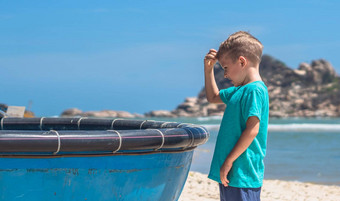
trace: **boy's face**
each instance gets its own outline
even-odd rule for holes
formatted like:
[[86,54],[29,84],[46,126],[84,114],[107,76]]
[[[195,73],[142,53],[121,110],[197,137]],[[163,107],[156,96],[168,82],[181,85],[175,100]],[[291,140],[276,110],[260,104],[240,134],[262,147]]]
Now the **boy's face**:
[[234,62],[228,56],[224,55],[223,54],[219,60],[218,60],[224,70],[224,77],[230,80],[234,86],[238,86],[241,85],[244,79],[241,62],[239,59]]

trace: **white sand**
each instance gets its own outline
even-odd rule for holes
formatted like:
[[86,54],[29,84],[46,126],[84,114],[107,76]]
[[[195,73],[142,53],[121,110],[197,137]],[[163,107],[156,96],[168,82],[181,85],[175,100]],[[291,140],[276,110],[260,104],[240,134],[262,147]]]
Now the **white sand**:
[[[264,182],[261,193],[261,201],[340,201],[340,186],[335,186],[321,185],[309,183],[298,182],[292,181],[270,180],[264,180]],[[178,201],[219,201],[219,193],[218,184],[214,181],[207,178],[207,175],[196,172],[190,172],[182,193]]]

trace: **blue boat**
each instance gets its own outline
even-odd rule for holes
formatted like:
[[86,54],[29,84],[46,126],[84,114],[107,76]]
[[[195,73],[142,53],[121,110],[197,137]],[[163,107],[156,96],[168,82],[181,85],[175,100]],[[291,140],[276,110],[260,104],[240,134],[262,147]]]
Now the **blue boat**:
[[162,201],[178,200],[189,172],[194,150],[197,146],[203,144],[208,140],[209,132],[202,126],[187,123],[167,122],[147,120],[109,119],[85,118],[43,118],[2,118],[0,134],[0,198],[7,201],[16,200],[42,201],[49,200],[87,200],[104,201],[108,200],[131,201],[139,200]]

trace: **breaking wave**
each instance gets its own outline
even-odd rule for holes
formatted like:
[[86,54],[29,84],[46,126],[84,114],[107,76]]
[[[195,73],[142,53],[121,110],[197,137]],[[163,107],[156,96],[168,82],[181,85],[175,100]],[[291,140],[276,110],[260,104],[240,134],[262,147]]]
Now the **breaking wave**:
[[[307,124],[304,123],[300,124],[269,124],[268,127],[268,131],[339,131],[340,133],[340,124]],[[219,130],[220,125],[218,124],[201,124],[209,130]]]

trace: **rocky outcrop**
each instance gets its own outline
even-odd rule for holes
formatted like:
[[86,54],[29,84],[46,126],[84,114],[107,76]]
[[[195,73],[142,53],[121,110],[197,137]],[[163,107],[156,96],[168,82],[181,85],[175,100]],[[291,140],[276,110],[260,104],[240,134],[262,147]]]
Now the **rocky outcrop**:
[[[323,116],[336,117],[340,116],[340,78],[336,73],[334,69],[330,63],[323,59],[312,61],[311,64],[301,63],[297,69],[292,69],[288,67],[282,62],[268,55],[263,55],[260,67],[260,73],[264,82],[267,85],[270,99],[270,117],[310,117]],[[206,99],[205,88],[202,88],[197,97],[192,97],[188,98],[175,109],[169,112],[163,111],[163,113],[170,117],[184,116],[189,117],[222,115],[226,106],[225,104],[216,104],[208,103]],[[214,71],[216,83],[219,89],[223,89],[232,86],[231,82],[223,77],[223,69],[215,65]],[[159,115],[151,112],[147,114],[154,114],[155,117]]]
[[294,70],[287,67],[282,63],[269,56],[264,56],[261,63],[260,72],[268,88],[270,99],[270,117],[305,117],[328,116],[333,117],[340,116],[340,78],[336,73],[334,69],[330,63],[323,59],[312,61],[312,64],[301,63],[298,68]]

